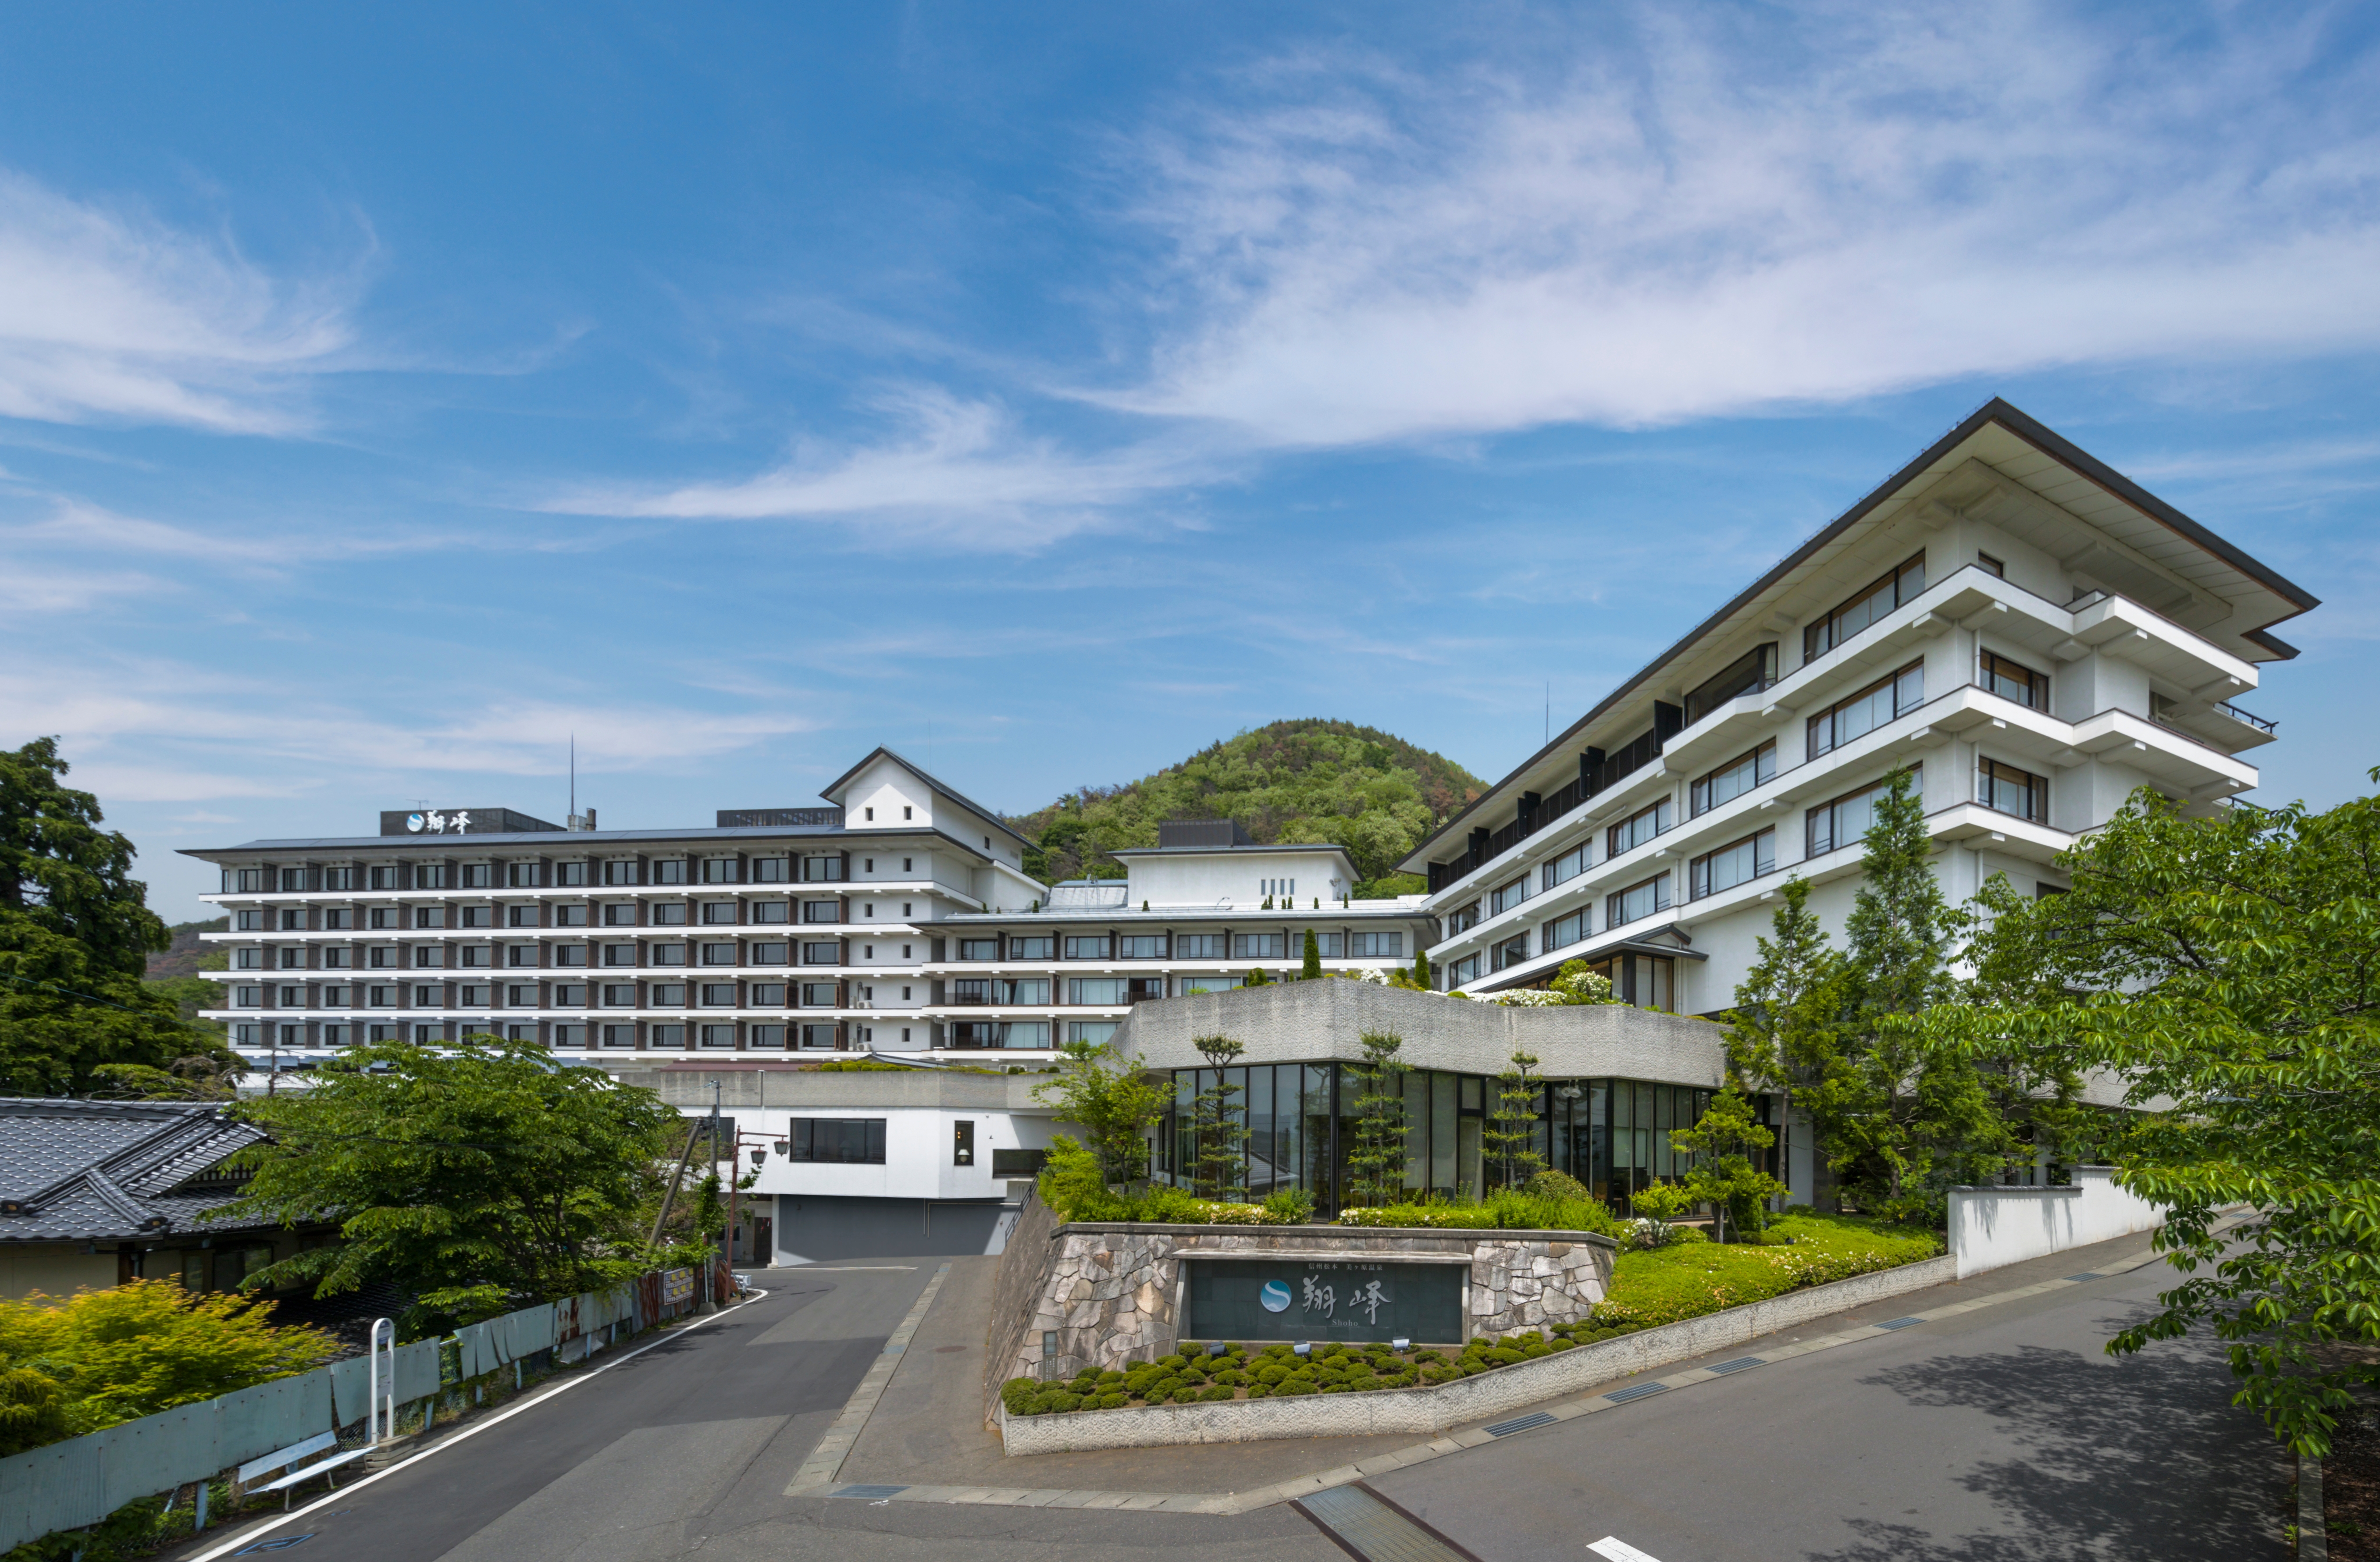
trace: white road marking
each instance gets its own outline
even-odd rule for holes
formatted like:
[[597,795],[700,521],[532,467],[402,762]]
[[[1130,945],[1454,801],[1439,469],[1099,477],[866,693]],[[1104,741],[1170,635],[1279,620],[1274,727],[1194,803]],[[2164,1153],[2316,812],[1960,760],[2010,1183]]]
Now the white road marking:
[[1609,1536],[1588,1544],[1586,1549],[1608,1558],[1609,1562],[1658,1562],[1658,1558],[1615,1537]]

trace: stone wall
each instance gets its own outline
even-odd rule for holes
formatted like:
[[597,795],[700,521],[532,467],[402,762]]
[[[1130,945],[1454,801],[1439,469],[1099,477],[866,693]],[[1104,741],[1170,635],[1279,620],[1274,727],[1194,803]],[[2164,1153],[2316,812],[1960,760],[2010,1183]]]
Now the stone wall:
[[[1047,1260],[1035,1270],[1045,1277],[1010,1350],[993,1357],[1001,1380],[1014,1376],[1070,1377],[1086,1367],[1106,1370],[1167,1354],[1178,1343],[1184,1258],[1216,1257],[1468,1262],[1466,1309],[1470,1334],[1493,1334],[1582,1319],[1608,1292],[1616,1246],[1609,1238],[1585,1232],[1362,1229],[1333,1226],[1235,1227],[1080,1223],[1056,1227],[1046,1241]],[[1023,1266],[1024,1226],[1008,1250]],[[1044,1334],[1057,1335],[1057,1354],[1044,1354]],[[1004,1304],[1009,1271],[1004,1260],[1002,1283]]]
[[1028,1337],[1034,1352],[1038,1352],[1039,1334],[1027,1334],[1037,1316],[1037,1302],[1049,1291],[1051,1267],[1058,1250],[1053,1240],[1058,1228],[1054,1213],[1039,1197],[1037,1184],[1027,1183],[1017,1224],[1002,1251],[995,1272],[986,1342],[986,1426],[995,1428],[1001,1384],[1017,1373],[1007,1369],[1026,1352]]

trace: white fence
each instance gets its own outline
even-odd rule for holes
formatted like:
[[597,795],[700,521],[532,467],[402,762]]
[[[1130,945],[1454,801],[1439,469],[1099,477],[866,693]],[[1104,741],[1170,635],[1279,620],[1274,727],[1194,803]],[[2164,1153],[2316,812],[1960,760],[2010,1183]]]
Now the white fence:
[[[368,1413],[368,1360],[360,1356],[0,1459],[0,1554],[43,1534],[94,1524],[128,1502],[198,1482],[321,1433],[364,1423]],[[661,1304],[662,1275],[650,1273],[638,1281],[508,1314],[456,1331],[460,1383],[550,1349],[561,1362],[577,1361],[600,1345],[600,1332],[625,1322],[633,1332],[693,1306],[692,1300]],[[393,1398],[401,1405],[428,1399],[442,1392],[442,1341],[433,1338],[395,1349]],[[730,1280],[722,1265],[715,1281],[722,1295]],[[693,1276],[695,1270],[667,1271],[673,1278]]]
[[1949,1193],[1949,1234],[1960,1277],[2131,1233],[2152,1229],[2164,1222],[2162,1208],[2116,1185],[2110,1167],[2076,1167],[2072,1185],[2053,1187],[1991,1187],[1953,1189]]

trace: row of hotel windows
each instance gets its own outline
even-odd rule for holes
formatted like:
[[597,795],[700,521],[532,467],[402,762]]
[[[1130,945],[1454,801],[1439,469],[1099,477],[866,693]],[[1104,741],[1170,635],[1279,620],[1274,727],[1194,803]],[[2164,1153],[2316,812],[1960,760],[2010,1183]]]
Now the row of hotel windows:
[[[224,868],[224,893],[396,891],[414,890],[671,886],[694,884],[843,882],[850,880],[850,853],[826,855],[694,858],[642,857],[605,860],[384,864]],[[911,876],[917,871],[915,857],[903,857],[901,873]],[[862,872],[874,874],[875,858],[865,858]]]
[[[1056,940],[1064,960],[1152,960],[1284,959],[1302,954],[1305,935],[1279,931],[1249,933],[1071,935]],[[1402,957],[1405,953],[1402,931],[1313,931],[1320,959]],[[1007,937],[1007,961],[1052,959],[1051,937]],[[996,962],[1002,959],[1001,938],[957,940],[957,959],[963,962]]]
[[[591,914],[597,908],[583,904],[509,905],[501,923],[494,905],[295,908],[238,910],[234,916],[235,931],[327,931],[485,928],[583,927],[597,925]],[[699,922],[702,926],[785,925],[794,919],[791,902],[720,902],[701,903]],[[689,906],[684,902],[625,902],[601,905],[601,926],[689,926]],[[846,904],[839,901],[802,902],[800,921],[806,924],[840,924],[848,920]],[[913,902],[904,902],[902,915],[912,914]],[[873,916],[872,902],[865,911]]]
[[[1688,899],[1698,901],[1776,871],[1775,829],[1772,826],[1692,859],[1688,870]],[[1805,818],[1805,857],[1814,858],[1859,842],[1875,822],[1875,805],[1889,784],[1888,778],[1808,810]],[[1983,757],[1977,769],[1975,800],[1983,805],[2035,823],[2046,823],[2048,811],[2047,780],[2002,762]],[[1606,896],[1604,915],[1607,931],[1654,914],[1672,904],[1671,875],[1666,870]],[[1592,907],[1585,907],[1541,926],[1537,953],[1548,953],[1583,940],[1592,933]],[[1489,951],[1489,970],[1500,970],[1529,958],[1529,938],[1524,932],[1500,942]],[[1489,902],[1497,914],[1528,898],[1531,880],[1525,874],[1491,894]],[[1556,864],[1547,864],[1543,871],[1548,889],[1576,875],[1575,866],[1556,876]],[[1908,766],[1913,785],[1922,784],[1922,766]],[[1468,919],[1451,932],[1476,924],[1476,903]],[[1585,847],[1560,861],[1564,866],[1584,855]]]
[[[844,1022],[818,1023],[692,1023],[662,1022],[604,1023],[497,1023],[484,1020],[304,1023],[235,1023],[231,1028],[234,1045],[246,1049],[333,1047],[391,1040],[442,1044],[489,1033],[515,1040],[540,1041],[557,1049],[678,1049],[682,1048],[833,1051],[877,1045],[876,1025]],[[1052,1035],[1062,1029],[1067,1042],[1104,1043],[1118,1028],[1115,1022],[996,1021],[951,1023],[947,1046],[963,1049],[1050,1050]],[[886,1024],[885,1045],[917,1046],[933,1026]]]
[[[838,983],[679,983],[674,982],[474,984],[455,983],[451,1005],[445,983],[409,985],[322,985],[310,1005],[305,986],[235,986],[229,990],[232,1008],[261,1008],[270,990],[280,1008],[429,1008],[495,1006],[500,989],[507,1008],[669,1008],[687,1006],[690,991],[696,1007],[779,1008],[791,1001],[798,1007],[841,1007]],[[1053,990],[1062,991],[1068,1007],[1121,1007],[1168,997],[1168,977],[1070,979],[1059,984],[1047,977],[959,979],[947,983],[947,997],[937,1001],[964,1006],[1036,1007],[1051,1004]],[[1226,990],[1241,986],[1239,975],[1214,975],[1171,978],[1174,997]],[[864,986],[860,997],[874,1002],[874,987]],[[912,987],[904,986],[902,1000],[912,1001]]]

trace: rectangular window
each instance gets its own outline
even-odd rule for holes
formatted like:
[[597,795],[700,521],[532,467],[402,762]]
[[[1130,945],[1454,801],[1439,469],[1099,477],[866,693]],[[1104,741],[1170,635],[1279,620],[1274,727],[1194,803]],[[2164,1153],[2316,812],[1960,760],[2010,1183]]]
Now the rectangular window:
[[589,865],[585,861],[556,863],[552,867],[552,883],[558,887],[583,888],[589,883]]
[[747,1044],[751,1048],[781,1050],[785,1044],[787,1027],[783,1024],[754,1024],[747,1028]]
[[648,1046],[654,1048],[676,1049],[684,1047],[686,1027],[681,1023],[658,1023],[650,1026],[648,1032]]
[[1071,960],[1111,959],[1112,940],[1109,935],[1091,936],[1068,936],[1063,938],[1063,958]]
[[803,880],[807,882],[839,882],[844,878],[844,859],[839,855],[808,856],[803,861]]
[[733,926],[738,923],[737,903],[734,902],[709,902],[701,906],[703,925],[710,926]]
[[537,1007],[539,989],[534,984],[509,985],[505,989],[507,1007],[521,1008]]
[[1922,551],[1863,589],[1818,621],[1804,627],[1804,663],[1815,660],[1919,595],[1925,589],[1925,563]]
[[1653,914],[1670,905],[1670,875],[1666,872],[1614,893],[1608,899],[1607,927],[1617,927]]
[[608,926],[633,926],[637,925],[637,906],[633,903],[612,903],[602,906],[602,925]]
[[1990,692],[2031,708],[2046,711],[2048,708],[2049,680],[2047,676],[1989,651],[1984,651],[1979,654],[1978,684]]
[[756,965],[780,965],[787,963],[788,944],[776,941],[759,941],[748,946],[749,963]]
[[401,871],[396,866],[373,866],[368,871],[369,888],[377,890],[393,890],[401,888]]
[[1690,793],[1690,816],[1697,816],[1744,794],[1774,778],[1777,772],[1776,745],[1773,740],[1693,781]]
[[699,1001],[703,1007],[734,1007],[736,1002],[736,986],[732,983],[701,983],[699,989]]
[[1181,934],[1174,936],[1174,957],[1178,960],[1218,960],[1228,958],[1226,936],[1221,934]]
[[633,984],[605,984],[601,987],[601,1002],[603,1006],[618,1008],[632,1008],[636,1006],[636,990]]
[[1589,908],[1582,908],[1570,915],[1543,925],[1541,931],[1541,949],[1545,953],[1582,941],[1592,933],[1591,916]]
[[832,1049],[838,1047],[840,1026],[834,1023],[805,1024],[799,1027],[801,1047],[805,1049]]
[[790,859],[782,856],[754,857],[748,864],[749,881],[755,883],[784,883],[790,880]]
[[[1325,931],[1316,930],[1311,934],[1316,940],[1318,958],[1334,960],[1344,958],[1344,936],[1337,931]],[[1303,942],[1301,938],[1300,947],[1302,953]]]
[[1009,939],[1009,959],[1017,961],[1037,960],[1046,961],[1053,958],[1054,939],[1052,936],[1012,936]]
[[813,965],[834,965],[841,963],[841,944],[833,941],[816,941],[803,943],[803,963]]
[[237,969],[264,969],[264,951],[254,948],[244,948],[237,951],[234,963]]
[[490,864],[468,864],[461,866],[460,875],[461,887],[468,889],[483,889],[494,887],[494,866]]
[[235,893],[250,894],[264,892],[265,869],[258,868],[241,868],[227,871],[225,889]]
[[686,859],[655,859],[650,865],[650,883],[656,885],[683,885],[688,882],[688,865]]
[[687,918],[687,907],[682,902],[658,902],[650,906],[650,920],[651,926],[686,926]]
[[515,905],[506,908],[506,925],[517,928],[535,927],[539,926],[539,907],[532,905]]
[[1692,860],[1690,870],[1690,898],[1699,899],[1737,886],[1775,870],[1775,831],[1771,828]]
[[1352,958],[1402,958],[1404,954],[1402,931],[1358,931],[1348,935],[1348,955]]
[[372,948],[367,952],[368,965],[373,969],[395,968],[403,965],[402,951],[392,948]]
[[635,1028],[634,1024],[605,1024],[596,1028],[599,1030],[601,1046],[607,1048],[625,1048],[633,1047],[636,1042]]
[[833,982],[801,984],[798,988],[800,1004],[805,1007],[821,1007],[832,1008],[837,1006],[837,987]]
[[1628,818],[1608,828],[1606,859],[1619,856],[1669,830],[1672,825],[1672,806],[1670,799],[1665,798],[1642,809]]
[[997,938],[968,939],[963,938],[958,941],[957,959],[963,962],[996,962],[1000,957]]
[[790,902],[756,902],[749,906],[750,921],[756,925],[784,925],[790,921]]
[[736,963],[736,945],[731,942],[712,942],[700,945],[700,961],[702,964],[712,966],[731,966]]
[[1530,890],[1529,878],[1525,874],[1492,890],[1488,898],[1490,915],[1500,914],[1518,905],[1528,897]]
[[1742,696],[1767,688],[1777,681],[1777,645],[1773,642],[1758,645],[1683,697],[1682,722],[1691,727],[1719,706]]
[[1067,1021],[1065,1026],[1068,1043],[1085,1042],[1100,1046],[1111,1039],[1119,1024],[1112,1021]]
[[434,985],[415,986],[411,990],[411,1006],[417,1009],[431,1009],[443,1007],[444,1002],[444,991],[443,987]]
[[602,964],[608,967],[632,967],[638,963],[635,945],[616,944],[604,946]]
[[1979,551],[1977,555],[1977,565],[1995,577],[2005,578],[2005,566],[2003,561],[1986,552]]
[[560,967],[584,967],[588,963],[588,949],[586,945],[565,944],[552,946],[553,964]]
[[738,881],[736,870],[737,865],[735,858],[712,858],[704,860],[702,883],[710,884],[731,884]]
[[1528,938],[1524,933],[1500,940],[1490,949],[1490,971],[1500,971],[1524,962],[1529,958]]
[[970,1120],[956,1120],[953,1123],[953,1166],[970,1168],[975,1164],[975,1122]]
[[496,926],[495,907],[481,905],[462,907],[458,926],[465,927],[483,928]]
[[833,1164],[885,1164],[885,1119],[795,1119],[791,1124],[789,1158],[795,1163]]
[[1241,978],[1235,975],[1226,976],[1210,975],[1180,978],[1177,992],[1184,996],[1199,993],[1230,990],[1240,986]]
[[653,983],[649,989],[649,1006],[658,1008],[686,1006],[687,988],[684,983]]
[[2046,823],[2047,782],[2046,779],[1989,758],[1981,758],[1978,765],[1976,800],[1987,807],[2036,823]]
[[1812,760],[1916,709],[1923,702],[1923,660],[1912,662],[1807,720],[1807,755]]
[[1278,932],[1265,933],[1243,933],[1232,935],[1233,958],[1275,959],[1284,958],[1285,934]]
[[[1807,829],[1806,854],[1813,858],[1834,850],[1858,845],[1874,823],[1876,799],[1888,786],[1889,777],[1809,810],[1806,818]],[[1922,767],[1914,765],[1908,768],[1913,783],[1922,782]]]
[[1585,871],[1591,865],[1591,841],[1582,842],[1572,851],[1543,865],[1541,871],[1542,889],[1549,890]]
[[542,865],[536,862],[516,862],[508,865],[508,878],[510,886],[517,888],[533,888],[540,886],[542,878]]
[[511,967],[536,967],[540,964],[538,945],[509,945],[506,950],[506,964]]
[[279,890],[284,892],[307,892],[310,887],[309,882],[310,871],[304,867],[284,868],[279,871]]
[[348,892],[356,890],[357,869],[352,866],[328,867],[322,870],[322,888],[328,891]]
[[1164,959],[1167,955],[1165,936],[1161,935],[1120,936],[1117,942],[1117,958],[1132,960]]
[[802,903],[802,921],[807,924],[832,924],[840,922],[842,918],[840,902],[833,901],[809,901]]
[[1068,1004],[1075,1006],[1121,1006],[1126,1003],[1126,978],[1072,978],[1067,981]]
[[413,965],[417,968],[435,968],[443,965],[443,949],[437,946],[417,946],[414,950]]
[[1446,967],[1446,990],[1451,990],[1476,980],[1480,973],[1480,956],[1475,953],[1462,960],[1451,963]]
[[565,983],[555,985],[552,989],[552,999],[553,1006],[564,1008],[584,1008],[588,1001],[588,988],[584,984]]
[[242,1008],[259,1008],[262,1006],[262,988],[259,987],[237,987],[232,989],[232,1006]]
[[416,865],[414,888],[418,890],[443,890],[450,887],[449,867],[443,864]]
[[768,1008],[782,1007],[785,1004],[786,985],[780,983],[753,983],[748,989],[748,997],[751,1006]]
[[633,886],[638,883],[638,864],[633,860],[612,860],[603,865],[603,883],[607,886]]
[[[236,916],[236,927],[242,931],[266,931],[268,913],[256,909],[240,910]],[[374,911],[374,926],[401,926],[394,917],[394,909]],[[385,915],[389,920],[379,920]]]
[[584,927],[589,926],[589,906],[580,905],[556,905],[552,907],[552,926],[559,927]]
[[686,962],[686,947],[682,944],[668,944],[655,943],[648,947],[646,963],[654,966],[683,966]]
[[1049,978],[1016,978],[997,980],[990,983],[991,1001],[1004,1005],[1047,1005],[1051,999],[1051,984]]

